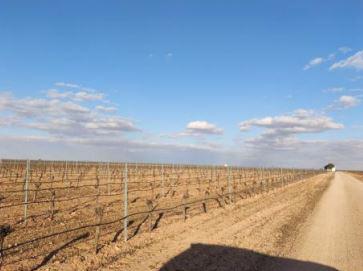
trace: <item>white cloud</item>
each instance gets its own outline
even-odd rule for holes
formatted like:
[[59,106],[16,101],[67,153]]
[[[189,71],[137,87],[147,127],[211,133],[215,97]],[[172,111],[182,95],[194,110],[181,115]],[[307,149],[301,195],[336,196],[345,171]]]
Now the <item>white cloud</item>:
[[79,101],[87,101],[102,100],[104,96],[102,93],[93,93],[85,91],[82,91],[74,93],[74,98],[72,99]]
[[326,57],[317,57],[309,61],[309,63],[304,66],[303,70],[308,70],[325,62],[329,62],[334,60],[339,52],[345,54],[351,51],[352,51],[352,49],[348,47],[344,46],[339,48],[338,47],[338,51],[330,54]]
[[195,163],[212,163],[214,159],[218,159],[218,156],[223,156],[219,147],[217,148],[212,144],[189,144],[157,142],[150,140],[144,140],[128,139],[117,137],[84,137],[76,136],[72,137],[18,136],[6,136],[0,135],[0,157],[26,158],[35,159],[41,158],[52,159],[74,159],[104,161],[116,160],[117,161],[127,161],[158,162],[162,160],[168,163],[172,162]]
[[73,113],[78,113],[82,114],[85,113],[89,113],[90,111],[90,109],[86,107],[85,107],[73,102],[63,102],[65,103],[61,103],[61,105],[65,111],[67,111]]
[[103,100],[104,98],[104,94],[102,93],[85,90],[77,91],[76,92],[72,91],[67,91],[63,92],[56,89],[52,89],[48,90],[47,95],[49,98],[58,99],[67,99],[77,101],[92,101]]
[[321,57],[317,57],[309,61],[309,63],[304,66],[303,70],[307,70],[315,66],[322,64],[324,61],[325,60]]
[[343,125],[334,121],[329,117],[325,115],[319,114],[311,110],[299,109],[290,114],[288,114],[272,117],[267,117],[259,119],[253,119],[241,122],[239,125],[241,131],[247,131],[254,127],[258,127],[266,129],[261,134],[255,137],[246,139],[245,143],[249,146],[261,148],[266,148],[287,149],[294,148],[299,141],[297,134],[320,133],[331,130],[340,129],[344,127]]
[[109,113],[116,112],[117,110],[117,108],[116,107],[112,107],[111,105],[111,107],[100,105],[98,105],[94,108],[97,110],[102,112]]
[[58,99],[62,99],[69,98],[69,97],[71,94],[71,92],[60,92],[56,89],[50,89],[47,91],[47,95],[49,98]]
[[338,105],[339,106],[343,108],[349,108],[354,107],[358,105],[359,105],[360,101],[359,99],[353,96],[344,95],[339,98]]
[[353,50],[349,47],[345,46],[341,47],[337,49],[342,53],[345,54]]
[[[341,161],[341,166],[357,167],[361,166],[358,162],[363,160],[363,140],[329,141],[309,141],[300,139],[298,135],[310,133],[321,133],[327,131],[340,129],[344,126],[325,115],[311,110],[297,110],[291,113],[257,119],[246,120],[240,123],[241,131],[257,127],[262,128],[263,132],[256,136],[245,140],[243,144],[227,147],[203,141],[203,135],[222,135],[224,131],[215,124],[201,120],[193,121],[187,124],[183,134],[197,138],[183,138],[187,141],[195,139],[199,140],[196,144],[180,143],[180,139],[166,143],[164,139],[147,137],[145,132],[134,134],[128,138],[129,132],[140,131],[134,122],[116,113],[113,107],[106,107],[103,100],[96,100],[91,106],[85,100],[81,101],[69,98],[68,93],[78,93],[78,89],[63,92],[57,91],[55,96],[48,96],[40,98],[16,98],[10,93],[0,93],[0,127],[20,129],[24,136],[10,136],[0,135],[0,157],[28,158],[69,159],[134,161],[193,163],[237,164],[247,166],[280,166],[321,167],[326,161]],[[342,102],[347,106],[352,105],[352,101],[346,98],[341,98],[336,102]],[[57,94],[64,95],[57,98]]]
[[191,121],[193,122],[189,122],[186,127],[186,134],[188,135],[192,135],[211,134],[218,135],[223,134],[223,129],[219,128],[214,124],[210,123],[206,121]]
[[80,85],[71,83],[60,82],[56,82],[55,85],[55,86],[69,88],[73,88],[80,89],[81,87]]
[[135,126],[133,122],[119,117],[117,116],[113,116],[115,117],[97,118],[96,118],[84,124],[84,127],[88,129],[109,133],[111,131],[134,131],[138,130]]
[[233,147],[233,149],[222,149],[213,145],[175,144],[170,144],[147,141],[130,140],[114,137],[105,139],[97,138],[84,138],[80,137],[66,138],[34,136],[8,136],[0,135],[0,157],[7,158],[18,158],[64,160],[64,159],[106,161],[126,161],[174,163],[194,164],[217,164],[221,165],[227,163],[233,165],[247,166],[320,168],[329,162],[335,163],[339,169],[361,169],[361,162],[363,158],[363,140],[285,140],[284,147],[276,148],[266,141],[264,145],[255,144],[252,148],[250,143],[242,143]]
[[0,128],[3,127],[7,126],[11,126],[17,123],[18,121],[17,117],[13,116],[0,116]]
[[[341,110],[352,108],[358,106],[360,103],[360,98],[359,100],[358,96],[342,95],[340,97],[327,107],[326,111],[330,111]],[[352,92],[354,91],[350,90],[348,90]]]
[[320,132],[332,129],[339,129],[344,127],[340,124],[335,122],[330,118],[324,115],[316,114],[314,111],[301,109],[295,111],[291,114],[283,115],[272,117],[267,117],[260,119],[254,119],[245,121],[240,123],[239,126],[241,131],[245,131],[248,130],[254,126],[259,127],[267,128],[269,133],[286,134],[311,133]]
[[359,51],[353,55],[345,59],[335,63],[334,64],[330,66],[330,70],[332,70],[340,68],[353,68],[357,70],[363,70],[363,50],[361,51]]
[[[67,137],[77,135],[86,137],[110,135],[120,135],[125,132],[141,131],[133,122],[122,117],[115,113],[115,108],[111,107],[106,107],[102,105],[97,105],[93,108],[88,107],[76,100],[59,99],[58,95],[51,95],[55,93],[53,90],[47,98],[26,98],[18,99],[14,97],[9,93],[0,93],[0,112],[12,119],[12,128],[16,127],[29,129],[29,135],[33,130],[46,131],[49,135]],[[0,124],[5,125],[5,120],[3,119]],[[83,102],[85,97],[81,95]],[[101,113],[108,113],[106,115]]]

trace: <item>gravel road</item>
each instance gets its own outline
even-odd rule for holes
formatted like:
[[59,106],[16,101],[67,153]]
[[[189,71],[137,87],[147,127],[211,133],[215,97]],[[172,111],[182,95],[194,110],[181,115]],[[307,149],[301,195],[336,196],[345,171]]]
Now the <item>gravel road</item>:
[[360,181],[345,173],[337,172],[329,187],[322,197],[317,206],[299,235],[295,248],[291,255],[295,259],[307,260],[334,267],[339,270],[363,270],[363,182]]

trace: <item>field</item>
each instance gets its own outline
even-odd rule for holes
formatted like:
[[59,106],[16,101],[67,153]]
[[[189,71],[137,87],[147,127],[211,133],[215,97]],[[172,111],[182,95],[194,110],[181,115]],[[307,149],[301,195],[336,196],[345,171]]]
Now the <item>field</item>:
[[25,161],[3,160],[0,169],[0,183],[1,239],[1,265],[4,270],[34,270],[44,267],[56,257],[60,263],[73,255],[92,254],[102,253],[104,248],[113,243],[128,247],[131,240],[141,234],[149,234],[165,225],[187,220],[199,214],[209,212],[214,209],[232,206],[237,202],[275,191],[290,184],[318,175],[321,171],[313,170],[222,167],[212,166],[108,163],[52,161]]
[[348,171],[348,173],[349,173],[355,177],[357,179],[363,181],[363,171]]

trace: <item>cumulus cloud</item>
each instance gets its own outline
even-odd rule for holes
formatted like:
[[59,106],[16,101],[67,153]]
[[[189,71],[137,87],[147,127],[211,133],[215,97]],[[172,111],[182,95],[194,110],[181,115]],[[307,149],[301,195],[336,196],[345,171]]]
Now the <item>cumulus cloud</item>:
[[[55,149],[53,156],[48,156],[49,160],[62,157],[57,157],[57,153],[61,153],[68,148],[72,158],[89,159],[93,153],[97,153],[97,160],[103,159],[98,155],[107,150],[120,159],[130,159],[135,153],[139,153],[138,160],[145,161],[147,155],[155,163],[155,154],[164,155],[171,153],[175,155],[188,157],[190,163],[194,160],[189,158],[192,153],[196,157],[203,157],[204,163],[209,156],[209,153],[217,149],[216,145],[201,139],[197,143],[165,142],[160,142],[160,137],[149,136],[145,133],[135,133],[129,138],[130,132],[141,132],[140,128],[131,120],[121,116],[117,112],[117,107],[106,106],[103,99],[89,103],[88,99],[79,99],[78,91],[79,85],[73,85],[57,84],[61,86],[73,89],[71,90],[61,91],[53,89],[47,92],[44,97],[38,98],[27,97],[19,99],[10,93],[0,92],[0,127],[9,127],[14,130],[20,128],[24,136],[2,136],[0,141],[14,143],[12,151],[7,148],[7,153],[22,153],[22,157],[28,157],[29,153],[42,155],[43,158],[46,152],[40,153],[38,149]],[[196,121],[188,124],[185,132],[194,135],[220,134],[224,131],[213,124],[203,121]],[[78,149],[83,152],[83,155],[76,153]],[[95,151],[89,153],[90,148]],[[222,149],[219,145],[218,150]],[[23,145],[24,149],[19,146]]]
[[309,63],[304,66],[303,70],[307,70],[315,66],[322,64],[324,61],[325,60],[321,57],[317,57],[309,61]]
[[319,133],[330,130],[341,129],[345,126],[334,121],[329,117],[325,115],[319,114],[311,110],[300,109],[288,114],[271,117],[267,117],[259,119],[253,119],[241,122],[239,125],[241,131],[247,131],[254,127],[258,127],[266,129],[261,134],[253,138],[250,138],[245,141],[249,145],[254,147],[288,149],[296,146],[299,141],[296,136],[300,134],[315,133]]
[[60,82],[56,82],[55,85],[55,86],[69,88],[73,88],[80,89],[81,87],[80,85],[71,83]]
[[97,110],[103,112],[110,113],[115,112],[117,111],[117,107],[113,107],[100,105],[98,105],[94,108]]
[[45,117],[48,115],[53,117],[57,117],[61,116],[74,114],[75,115],[82,116],[80,115],[86,116],[86,114],[90,113],[90,109],[84,106],[74,102],[70,101],[61,101],[56,99],[34,98],[26,98],[18,99],[9,94],[10,93],[0,94],[0,96],[2,101],[0,105],[0,109],[3,111],[8,111],[19,116],[28,117],[28,118],[35,117]]
[[[71,100],[63,98],[58,95],[53,96],[48,93],[46,98],[17,98],[9,93],[0,93],[0,112],[8,116],[8,120],[0,122],[3,125],[11,119],[13,127],[17,127],[46,132],[50,135],[63,136],[72,136],[76,135],[87,136],[118,135],[126,132],[141,131],[135,124],[135,123],[115,113],[115,108],[111,107],[106,107],[99,103],[94,109],[84,104],[87,99],[83,99],[86,96],[74,96],[77,97],[82,97],[82,99],[78,99]],[[56,92],[50,92],[53,94]]]
[[95,118],[91,120],[84,124],[85,128],[97,131],[106,131],[107,134],[110,131],[136,131],[138,130],[135,126],[133,122],[119,117],[117,116],[112,116],[114,117],[96,118]]
[[358,105],[359,105],[360,101],[358,98],[352,96],[344,95],[342,97],[341,95],[336,105],[340,108],[349,108],[354,107]]
[[63,91],[63,92],[56,89],[52,89],[48,90],[47,95],[49,98],[58,99],[68,99],[76,101],[94,101],[101,100],[105,97],[103,93],[87,91],[88,90],[75,91],[77,92],[71,91]]
[[199,140],[205,139],[205,136],[210,135],[223,135],[224,131],[222,128],[220,128],[216,125],[207,121],[195,120],[197,121],[192,121],[188,123],[183,131],[170,134],[161,134],[160,137],[165,138],[174,139],[182,137],[193,137],[198,138],[199,142],[202,142]]
[[[140,131],[137,125],[131,120],[119,115],[116,107],[106,106],[103,100],[95,100],[91,103],[86,99],[77,100],[73,98],[75,93],[81,91],[75,83],[73,87],[67,86],[71,90],[52,92],[55,96],[46,95],[40,98],[18,98],[9,93],[0,92],[0,127],[21,128],[23,136],[0,135],[0,157],[27,158],[105,160],[157,162],[198,163],[231,164],[249,166],[274,166],[319,167],[330,161],[344,161],[345,165],[351,167],[359,167],[363,157],[363,141],[356,140],[336,141],[310,141],[299,139],[300,134],[318,133],[340,129],[344,126],[323,114],[310,110],[297,110],[293,112],[276,116],[247,120],[240,123],[240,130],[244,131],[257,127],[263,130],[261,134],[254,137],[245,139],[241,145],[225,146],[207,142],[202,135],[223,135],[223,130],[216,125],[204,120],[193,121],[187,124],[183,133],[186,136],[197,136],[183,138],[187,143],[181,143],[179,139],[175,141],[166,142],[158,137],[147,137],[145,132],[141,133],[135,133],[130,136],[130,132]],[[347,107],[354,105],[352,99],[341,97],[336,101]],[[195,144],[187,142],[194,139],[199,141]]]
[[352,68],[358,70],[363,70],[363,50],[361,51],[359,51],[353,55],[345,59],[335,63],[330,66],[330,70],[333,70],[341,68]]
[[316,114],[314,111],[301,109],[295,111],[291,114],[272,117],[264,117],[266,118],[248,120],[240,123],[239,126],[241,131],[249,130],[253,126],[266,128],[269,129],[269,132],[275,132],[287,134],[302,133],[309,133],[320,132],[331,129],[338,129],[342,128],[342,125],[335,122],[330,118],[328,116]]
[[223,129],[222,129],[218,127],[214,124],[210,123],[206,121],[191,121],[193,122],[189,122],[186,127],[186,133],[192,135],[210,134],[215,135],[219,135],[223,134]]
[[[327,112],[332,111],[343,110],[355,107],[359,105],[361,101],[359,98],[359,95],[352,96],[350,95],[342,95],[336,100],[332,103],[325,109]],[[348,91],[354,93],[360,92],[360,89],[349,89],[345,91]]]

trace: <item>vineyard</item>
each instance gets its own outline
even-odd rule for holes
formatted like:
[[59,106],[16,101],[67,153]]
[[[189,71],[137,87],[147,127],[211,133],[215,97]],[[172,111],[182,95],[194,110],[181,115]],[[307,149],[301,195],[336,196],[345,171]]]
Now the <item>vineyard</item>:
[[104,245],[114,242],[123,242],[127,247],[127,241],[141,232],[152,231],[160,226],[160,221],[168,217],[185,220],[192,216],[209,211],[214,208],[222,208],[237,201],[265,193],[321,173],[317,170],[262,168],[252,168],[158,164],[108,163],[57,161],[2,160],[0,167],[0,246],[1,267],[5,270],[35,270],[44,265],[59,251],[67,250],[68,255],[93,250],[96,254]]
[[349,173],[353,176],[358,180],[363,181],[363,171],[346,171]]

